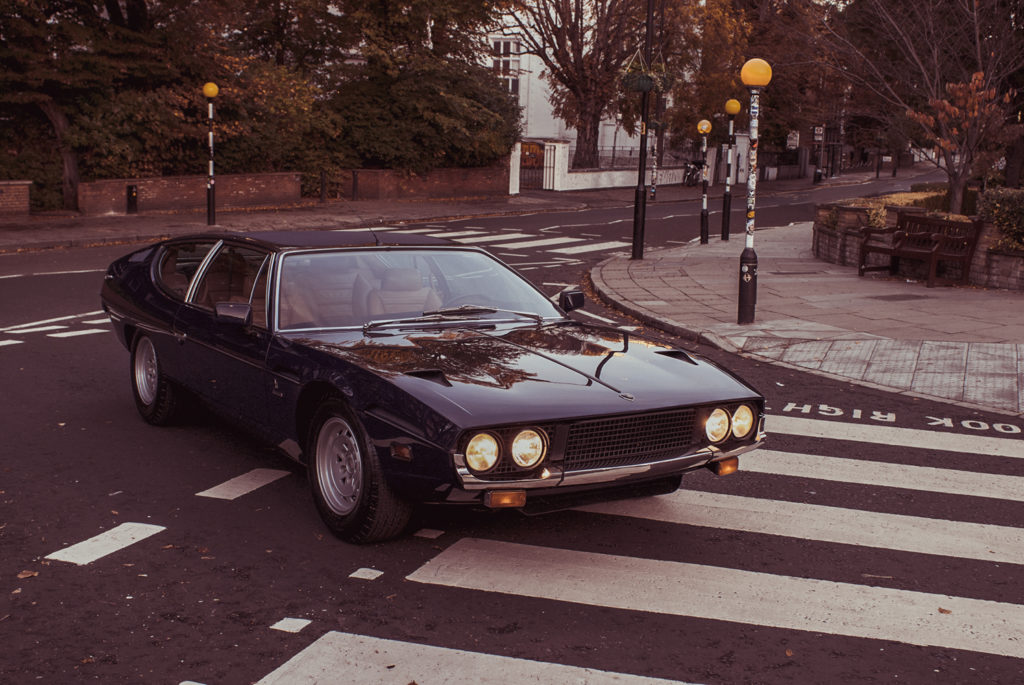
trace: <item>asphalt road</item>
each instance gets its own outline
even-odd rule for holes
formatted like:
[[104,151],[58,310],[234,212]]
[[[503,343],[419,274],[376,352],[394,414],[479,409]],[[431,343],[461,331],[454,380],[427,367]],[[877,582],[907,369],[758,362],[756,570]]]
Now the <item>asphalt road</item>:
[[[892,395],[693,347],[751,380],[768,397],[771,440],[767,448],[741,459],[741,472],[721,479],[703,471],[687,478],[679,494],[530,518],[437,510],[423,512],[418,533],[387,544],[355,547],[331,538],[315,515],[303,470],[231,426],[198,411],[184,426],[154,429],[136,415],[129,386],[128,359],[100,315],[97,295],[104,266],[125,248],[97,248],[0,257],[0,413],[5,446],[0,461],[0,575],[5,601],[0,607],[0,682],[206,683],[297,682],[417,683],[462,682],[809,682],[1021,682],[1024,678],[1024,590],[1019,583],[1024,546],[1024,426],[1003,417]],[[620,246],[597,251],[552,251],[628,240],[631,212],[612,210],[384,228],[444,232],[487,245],[552,295]],[[648,210],[649,246],[692,238],[692,204]],[[92,554],[74,545],[105,533],[126,538]],[[593,302],[587,318],[636,325]],[[775,210],[779,221],[804,210],[794,198],[791,207]],[[691,226],[671,227],[685,214]]]

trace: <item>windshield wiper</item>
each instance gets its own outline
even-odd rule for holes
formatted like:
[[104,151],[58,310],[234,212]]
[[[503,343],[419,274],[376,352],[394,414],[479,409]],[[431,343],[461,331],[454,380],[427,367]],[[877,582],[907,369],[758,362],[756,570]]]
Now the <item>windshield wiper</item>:
[[515,311],[479,305],[468,304],[448,308],[426,311],[420,316],[397,319],[388,319],[365,322],[362,327],[364,335],[377,328],[392,326],[414,325],[418,324],[450,322],[455,318],[480,314],[503,313],[530,319],[538,323],[543,323],[545,317],[535,313]]
[[536,313],[511,310],[481,305],[466,304],[458,306],[438,309],[424,312],[424,316],[430,316],[434,315],[443,317],[450,316],[468,316],[479,314],[504,313],[531,319],[539,323],[544,322],[544,317]]

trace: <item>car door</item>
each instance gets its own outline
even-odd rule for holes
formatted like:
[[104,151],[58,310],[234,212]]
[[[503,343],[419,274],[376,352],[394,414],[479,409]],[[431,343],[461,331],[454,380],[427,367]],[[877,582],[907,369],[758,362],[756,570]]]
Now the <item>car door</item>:
[[185,376],[188,387],[233,417],[261,428],[266,422],[267,403],[265,395],[265,364],[270,335],[267,323],[267,291],[272,254],[258,248],[226,242],[218,249],[190,289],[187,302],[179,311],[175,326],[184,361],[188,366]]

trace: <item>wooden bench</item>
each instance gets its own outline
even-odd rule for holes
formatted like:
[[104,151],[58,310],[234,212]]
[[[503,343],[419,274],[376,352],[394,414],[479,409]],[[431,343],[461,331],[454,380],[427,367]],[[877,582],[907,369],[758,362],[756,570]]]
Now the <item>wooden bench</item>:
[[[971,263],[982,228],[982,220],[962,221],[943,220],[913,213],[899,213],[896,226],[879,229],[865,227],[862,231],[859,259],[859,276],[869,271],[888,270],[891,275],[897,274],[901,257],[925,261],[928,268],[927,287],[933,287],[937,284],[967,284]],[[958,280],[939,277],[938,272],[939,262],[954,263],[960,267]],[[888,264],[867,266],[868,256],[873,253],[889,256]]]

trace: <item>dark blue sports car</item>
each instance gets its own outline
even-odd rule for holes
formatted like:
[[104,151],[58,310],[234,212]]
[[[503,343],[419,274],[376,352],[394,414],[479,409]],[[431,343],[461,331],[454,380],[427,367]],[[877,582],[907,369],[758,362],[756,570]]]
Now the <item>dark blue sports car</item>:
[[345,540],[364,543],[396,536],[409,524],[415,503],[432,502],[544,512],[593,500],[664,493],[678,488],[683,472],[706,467],[723,474],[736,470],[739,456],[764,440],[764,399],[730,372],[686,352],[618,329],[584,324],[565,316],[584,302],[581,291],[563,291],[557,305],[488,252],[428,237],[388,235],[384,243],[370,230],[351,231],[196,235],[168,240],[133,252],[110,265],[101,298],[120,340],[131,351],[130,374],[137,409],[146,421],[158,425],[171,422],[182,405],[198,399],[256,432],[308,467],[315,504],[330,530]]

